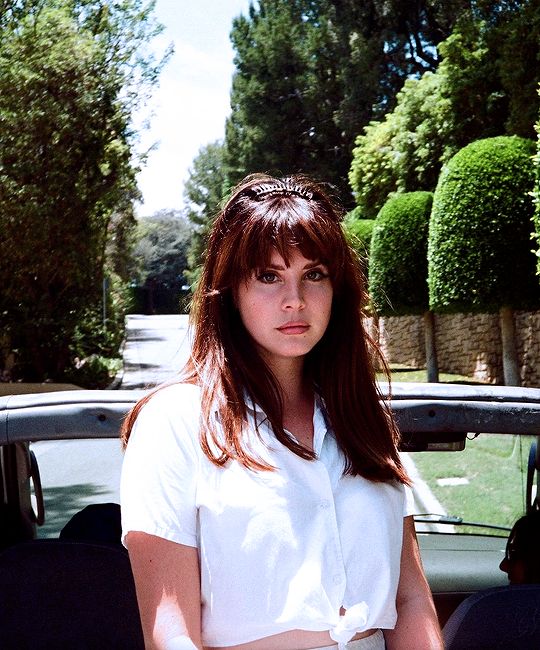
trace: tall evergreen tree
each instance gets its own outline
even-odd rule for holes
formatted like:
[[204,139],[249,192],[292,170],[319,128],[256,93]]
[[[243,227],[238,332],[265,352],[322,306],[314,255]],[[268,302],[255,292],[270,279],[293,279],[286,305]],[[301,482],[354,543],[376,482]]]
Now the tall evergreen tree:
[[226,126],[225,173],[232,183],[253,170],[275,173],[306,172],[334,184],[347,201],[351,194],[346,180],[355,138],[371,119],[380,117],[394,106],[396,95],[406,78],[437,68],[438,58],[435,46],[450,34],[458,15],[470,5],[464,0],[448,3],[425,0],[410,3],[376,0],[359,3],[354,0],[260,0],[257,8],[251,6],[249,15],[235,19],[231,36],[236,53],[236,69],[231,98],[232,112]]
[[309,171],[309,156],[310,126],[304,104],[306,65],[302,46],[306,38],[306,28],[296,2],[285,0],[261,0],[257,10],[251,5],[249,17],[241,16],[235,20],[231,36],[236,53],[235,62],[237,71],[234,77],[231,96],[232,113],[226,124],[226,146],[225,159],[228,179],[234,184],[248,172],[263,171],[278,175],[300,170]]

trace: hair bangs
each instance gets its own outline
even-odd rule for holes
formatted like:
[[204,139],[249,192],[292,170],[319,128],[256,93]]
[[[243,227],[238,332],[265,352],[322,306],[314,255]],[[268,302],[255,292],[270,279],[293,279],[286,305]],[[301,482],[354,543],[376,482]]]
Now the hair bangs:
[[319,212],[314,205],[303,200],[285,196],[272,198],[259,203],[243,223],[238,239],[238,245],[236,253],[237,276],[233,281],[234,285],[250,277],[254,272],[270,265],[273,254],[276,250],[288,266],[292,250],[298,250],[307,259],[323,263],[328,267],[332,280],[336,280],[343,263],[343,250],[341,228],[336,221]]

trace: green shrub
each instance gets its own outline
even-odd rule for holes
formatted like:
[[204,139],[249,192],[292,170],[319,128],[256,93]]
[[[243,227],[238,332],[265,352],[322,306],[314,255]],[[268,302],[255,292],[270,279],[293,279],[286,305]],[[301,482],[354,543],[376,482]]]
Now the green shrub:
[[343,222],[343,229],[348,241],[355,250],[366,265],[369,257],[372,233],[375,221],[371,219],[362,218],[360,209],[357,207],[346,215]]
[[432,193],[419,191],[409,193],[397,194],[382,207],[375,221],[372,238],[370,258],[369,289],[372,301],[376,311],[380,315],[416,314],[425,312],[428,308],[427,265],[427,245],[429,220],[432,204]]
[[77,359],[73,366],[66,370],[65,376],[65,380],[82,388],[89,389],[103,389],[108,387],[122,367],[122,359],[118,358],[108,358],[95,354],[93,354],[83,359]]
[[531,250],[532,219],[534,206],[531,194],[534,183],[534,171],[531,157],[534,153],[534,145],[532,141],[514,136],[502,136],[475,141],[461,149],[443,169],[434,197],[428,248],[430,306],[436,312],[496,312],[501,306],[523,309],[536,307],[539,299],[539,284],[535,274],[535,257]]
[[391,119],[386,119],[380,122],[372,122],[364,127],[364,134],[357,135],[349,176],[349,182],[354,194],[356,201],[368,218],[375,218],[378,211],[388,198],[389,194],[397,190],[397,175],[393,159],[392,139],[395,134],[394,125]]
[[133,302],[132,289],[115,274],[109,271],[106,295],[106,308],[103,312],[103,304],[97,304],[88,308],[80,315],[78,323],[72,335],[69,347],[70,355],[70,362],[66,367],[61,378],[84,388],[104,388],[108,386],[122,367],[122,362],[120,349],[125,335],[125,316]]

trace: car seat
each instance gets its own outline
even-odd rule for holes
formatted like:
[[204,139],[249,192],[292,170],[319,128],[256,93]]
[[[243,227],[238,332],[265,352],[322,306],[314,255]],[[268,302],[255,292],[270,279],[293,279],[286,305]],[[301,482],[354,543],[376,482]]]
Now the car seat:
[[527,650],[540,648],[540,585],[526,584],[491,588],[475,593],[464,600],[451,615],[443,629],[443,636],[446,650],[478,650],[482,649]]
[[0,645],[3,650],[50,649],[102,650],[108,648],[131,650],[143,650],[144,645],[132,573],[128,555],[114,545],[58,540],[35,540],[14,545],[0,553]]
[[91,504],[79,511],[67,522],[60,532],[59,539],[114,544],[125,550],[121,542],[121,512],[120,505],[115,503],[100,503],[96,504]]

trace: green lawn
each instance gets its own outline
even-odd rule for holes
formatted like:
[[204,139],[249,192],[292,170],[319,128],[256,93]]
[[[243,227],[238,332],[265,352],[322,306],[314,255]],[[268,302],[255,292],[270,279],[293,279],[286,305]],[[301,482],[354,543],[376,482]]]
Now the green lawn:
[[[420,474],[448,514],[461,517],[466,521],[496,524],[511,527],[517,518],[523,514],[525,507],[524,501],[528,452],[534,437],[485,434],[481,434],[473,440],[467,440],[465,450],[461,452],[424,452],[410,454]],[[468,483],[457,485],[444,485],[444,479],[465,479]],[[459,532],[466,532],[470,529],[460,528]]]
[[[511,527],[515,520],[523,514],[528,452],[534,437],[482,434],[474,439],[467,440],[465,450],[461,452],[427,452],[410,454],[420,474],[448,514],[458,516],[467,521],[497,524]],[[426,382],[426,371],[400,367],[392,367],[392,382]],[[439,381],[447,383],[479,383],[464,376],[441,373]],[[465,479],[467,484],[444,485],[444,479]],[[458,532],[468,532],[473,530],[461,526]]]

